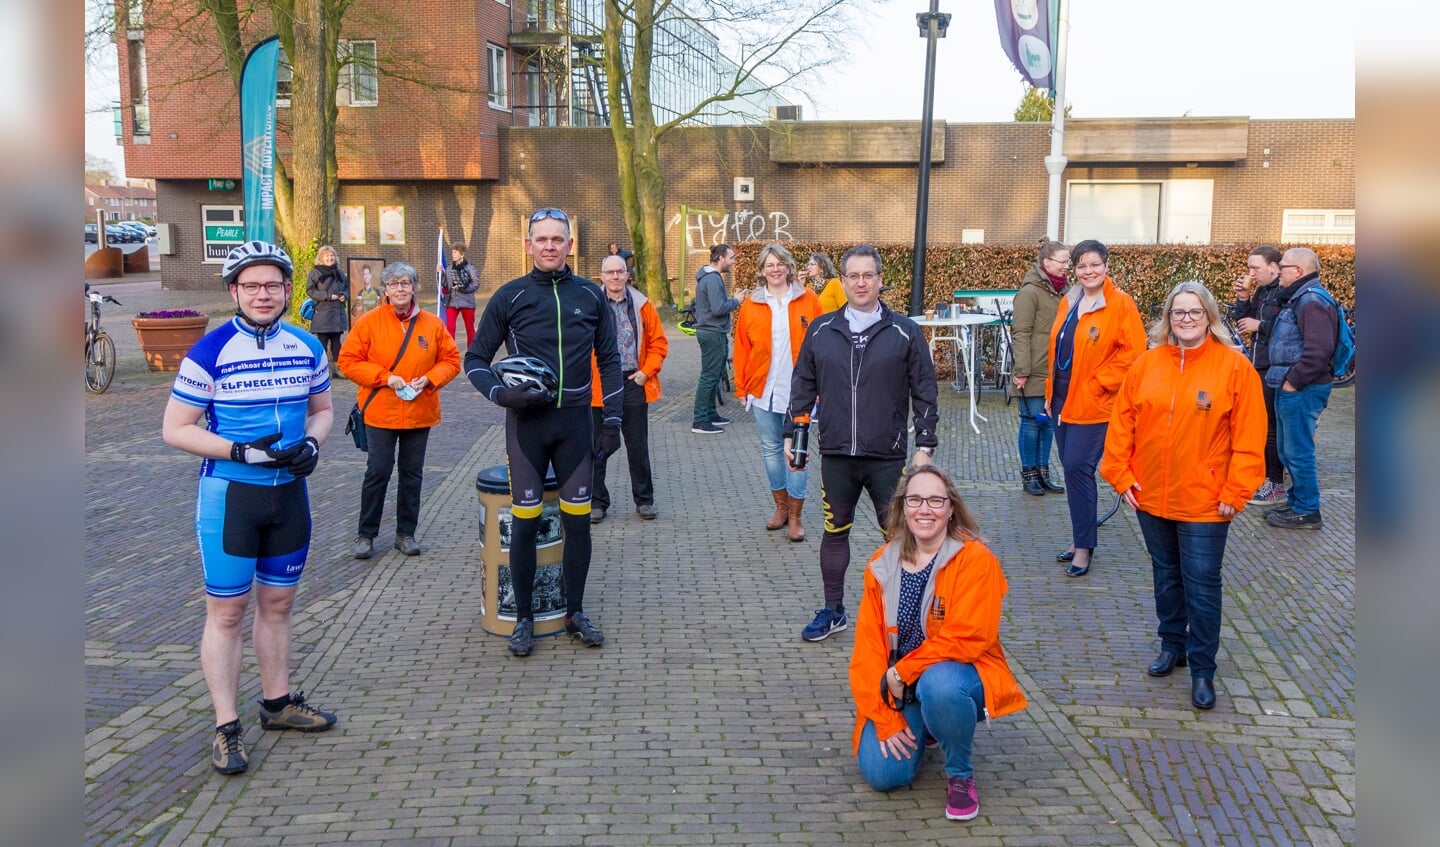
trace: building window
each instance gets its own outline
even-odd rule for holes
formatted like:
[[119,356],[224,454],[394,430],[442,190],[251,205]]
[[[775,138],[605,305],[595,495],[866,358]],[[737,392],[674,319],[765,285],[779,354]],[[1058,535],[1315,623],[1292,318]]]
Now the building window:
[[145,44],[143,40],[129,39],[127,43],[128,56],[129,94],[132,117],[132,135],[146,137],[150,136],[150,126],[148,104],[148,75],[146,59]]
[[1286,209],[1283,213],[1281,242],[1286,243],[1334,244],[1355,244],[1356,220],[1354,209],[1340,210]]
[[507,58],[505,49],[492,44],[487,44],[488,58],[488,101],[490,106],[499,109],[508,109],[508,85]]
[[347,62],[348,106],[378,106],[378,68],[376,42],[372,41],[348,41],[344,48]]
[[287,54],[281,45],[278,51],[278,57],[276,81],[276,108],[289,108],[291,104],[291,96],[293,77],[293,69]]
[[1069,181],[1067,189],[1065,233],[1067,238],[1095,239],[1108,244],[1209,243],[1213,208],[1213,179],[1176,179],[1171,180],[1099,181]]

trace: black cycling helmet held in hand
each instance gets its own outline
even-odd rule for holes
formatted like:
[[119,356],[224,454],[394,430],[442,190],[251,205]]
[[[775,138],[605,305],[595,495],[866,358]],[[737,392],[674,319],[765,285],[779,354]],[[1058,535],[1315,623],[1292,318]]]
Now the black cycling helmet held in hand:
[[253,265],[272,265],[279,268],[287,282],[293,278],[293,261],[281,247],[262,241],[256,240],[243,243],[230,250],[222,266],[222,281],[227,286],[236,282],[242,270]]
[[492,370],[504,386],[512,388],[537,388],[553,394],[558,391],[559,386],[558,379],[549,365],[537,357],[522,355],[511,355],[492,364]]

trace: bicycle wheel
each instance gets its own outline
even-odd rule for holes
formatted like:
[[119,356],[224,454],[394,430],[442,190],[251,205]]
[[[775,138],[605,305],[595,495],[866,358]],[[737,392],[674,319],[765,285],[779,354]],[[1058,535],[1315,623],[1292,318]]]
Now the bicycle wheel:
[[1012,402],[1014,388],[1013,379],[1014,361],[1012,348],[1008,340],[1003,344],[1002,365],[1000,372],[1000,380],[1005,402],[1007,406]]
[[100,332],[94,337],[86,358],[85,373],[85,380],[87,391],[94,394],[100,394],[107,390],[113,378],[116,362],[116,351],[112,340],[105,332]]

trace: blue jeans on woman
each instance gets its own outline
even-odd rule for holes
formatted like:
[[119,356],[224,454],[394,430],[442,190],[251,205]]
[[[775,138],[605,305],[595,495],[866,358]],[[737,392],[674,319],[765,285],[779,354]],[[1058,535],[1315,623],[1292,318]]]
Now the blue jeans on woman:
[[882,754],[874,722],[868,720],[862,732],[857,759],[860,772],[870,786],[879,791],[888,791],[911,784],[916,777],[923,758],[926,738],[935,737],[944,755],[946,777],[970,778],[973,774],[971,759],[975,727],[985,713],[984,688],[973,664],[947,661],[934,664],[923,673],[916,685],[916,702],[904,706],[903,713],[918,746],[906,760]]
[[808,480],[808,471],[791,471],[784,454],[783,440],[788,433],[788,414],[768,411],[752,405],[755,420],[770,490],[775,492],[784,488],[792,499],[805,500]]
[[1164,652],[1187,656],[1192,677],[1214,679],[1222,612],[1222,561],[1228,536],[1229,522],[1184,522],[1157,517],[1138,509],[1137,516],[1152,564],[1158,630]]
[[1044,413],[1045,398],[1042,393],[1039,397],[1018,397],[1019,414],[1018,451],[1022,467],[1048,467],[1054,434],[1054,426],[1049,420],[1042,424],[1036,422],[1035,415]]

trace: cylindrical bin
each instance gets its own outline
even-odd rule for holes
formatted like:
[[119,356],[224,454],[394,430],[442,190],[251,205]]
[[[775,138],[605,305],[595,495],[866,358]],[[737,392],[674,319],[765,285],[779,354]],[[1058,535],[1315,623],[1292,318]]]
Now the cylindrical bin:
[[[489,634],[508,636],[512,633],[517,618],[509,564],[512,517],[508,471],[504,465],[482,469],[476,476],[480,543],[480,577],[482,588],[481,627]],[[559,509],[558,482],[551,471],[545,478],[540,525],[537,535],[537,566],[533,600],[536,636],[554,635],[562,631],[566,605],[562,567],[564,541]]]

